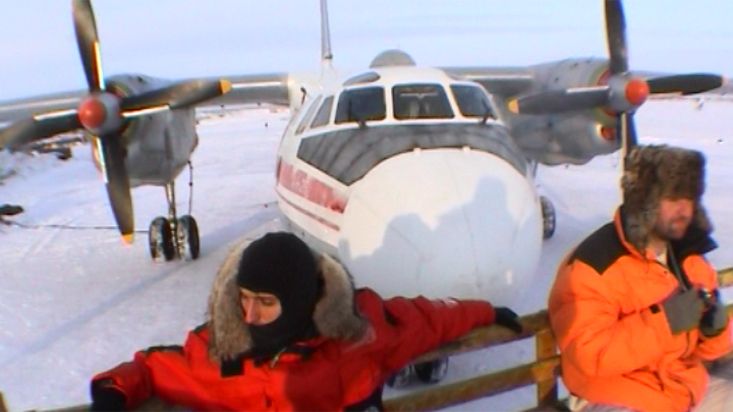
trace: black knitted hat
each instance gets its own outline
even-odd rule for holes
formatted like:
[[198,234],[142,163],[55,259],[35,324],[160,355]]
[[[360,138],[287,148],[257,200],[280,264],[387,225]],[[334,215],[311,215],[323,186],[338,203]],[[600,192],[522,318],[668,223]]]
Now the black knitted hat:
[[316,261],[312,251],[305,243],[293,234],[285,232],[268,233],[268,234],[252,243],[243,251],[236,279],[239,286],[254,292],[272,293],[280,300],[282,311],[280,316],[272,323],[260,326],[249,325],[256,348],[268,350],[277,350],[299,338],[311,328],[313,314],[319,291],[319,278]]

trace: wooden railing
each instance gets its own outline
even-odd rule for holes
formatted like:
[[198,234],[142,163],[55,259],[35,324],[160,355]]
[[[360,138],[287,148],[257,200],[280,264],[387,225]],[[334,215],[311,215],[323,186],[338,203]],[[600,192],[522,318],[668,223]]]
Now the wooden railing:
[[[470,378],[453,383],[434,387],[395,398],[384,400],[385,409],[389,411],[401,411],[434,410],[502,393],[530,385],[536,385],[537,409],[551,409],[558,406],[558,381],[560,370],[560,363],[555,340],[550,328],[547,312],[543,310],[536,313],[522,317],[521,322],[525,331],[519,335],[497,326],[493,326],[477,329],[457,340],[419,358],[415,362],[427,361],[535,337],[535,361],[530,363]],[[733,286],[733,267],[724,269],[718,272],[719,284],[721,288]],[[733,317],[733,303],[726,308]]]

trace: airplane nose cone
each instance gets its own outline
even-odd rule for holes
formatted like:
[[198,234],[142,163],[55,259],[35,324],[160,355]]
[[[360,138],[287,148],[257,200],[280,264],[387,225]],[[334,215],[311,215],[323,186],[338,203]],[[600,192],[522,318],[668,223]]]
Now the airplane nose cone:
[[499,304],[507,304],[519,298],[523,290],[528,288],[539,257],[541,244],[541,208],[532,182],[501,158],[484,152],[462,149],[442,149],[411,152],[396,156],[379,164],[361,180],[353,185],[341,228],[341,237],[338,243],[339,255],[359,286],[368,286],[387,296],[420,294],[430,297],[484,298]]

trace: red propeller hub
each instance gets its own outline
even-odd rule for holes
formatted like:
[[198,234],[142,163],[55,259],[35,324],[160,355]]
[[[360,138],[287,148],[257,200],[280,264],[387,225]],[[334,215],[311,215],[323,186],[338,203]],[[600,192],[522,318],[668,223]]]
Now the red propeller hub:
[[625,96],[628,102],[634,106],[638,106],[645,102],[649,94],[649,87],[646,81],[638,78],[630,79],[626,85],[625,92]]
[[82,101],[78,107],[78,116],[81,123],[87,130],[95,130],[100,128],[104,123],[107,117],[107,109],[104,103],[94,96],[90,96]]

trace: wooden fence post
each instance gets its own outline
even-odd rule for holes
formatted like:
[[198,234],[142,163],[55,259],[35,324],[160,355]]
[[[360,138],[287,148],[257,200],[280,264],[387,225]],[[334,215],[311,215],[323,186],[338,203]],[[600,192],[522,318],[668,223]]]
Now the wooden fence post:
[[[539,407],[551,407],[556,405],[558,398],[558,388],[556,374],[554,373],[549,376],[539,379],[536,384],[537,398],[537,403]],[[551,329],[545,329],[538,332],[535,337],[536,353],[536,357],[537,361],[541,361],[552,358],[556,355],[556,343],[553,335]]]

